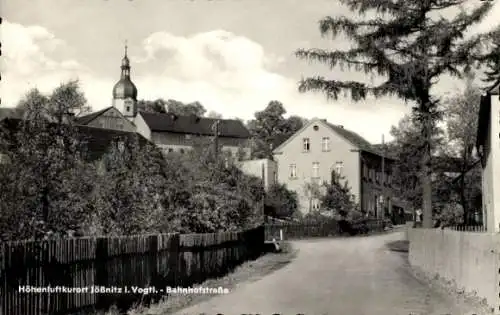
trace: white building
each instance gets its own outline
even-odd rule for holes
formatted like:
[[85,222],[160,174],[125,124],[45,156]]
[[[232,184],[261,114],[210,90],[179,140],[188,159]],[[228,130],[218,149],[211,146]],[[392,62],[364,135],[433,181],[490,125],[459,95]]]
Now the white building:
[[482,170],[482,190],[483,220],[488,232],[495,233],[500,232],[500,94],[500,81],[492,87],[481,99],[478,123],[477,142],[476,147],[481,158]]

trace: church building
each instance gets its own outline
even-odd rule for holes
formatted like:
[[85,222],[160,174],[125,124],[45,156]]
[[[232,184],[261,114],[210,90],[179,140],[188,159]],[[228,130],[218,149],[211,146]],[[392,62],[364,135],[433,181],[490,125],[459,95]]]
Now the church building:
[[114,85],[112,93],[112,106],[78,118],[77,123],[81,125],[132,132],[136,132],[154,143],[165,152],[178,152],[182,153],[191,148],[196,140],[202,138],[212,138],[217,132],[219,143],[223,150],[234,156],[243,152],[245,158],[250,158],[250,133],[241,121],[234,119],[220,119],[192,116],[179,116],[172,113],[157,113],[141,111],[138,108],[138,90],[131,79],[131,68],[126,45],[125,53],[121,63],[121,75],[119,81]]

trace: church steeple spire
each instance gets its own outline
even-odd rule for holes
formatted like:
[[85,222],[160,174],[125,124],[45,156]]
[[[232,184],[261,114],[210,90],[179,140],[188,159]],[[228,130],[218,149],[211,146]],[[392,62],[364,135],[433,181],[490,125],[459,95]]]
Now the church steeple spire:
[[125,49],[124,56],[122,60],[121,71],[121,77],[122,79],[126,78],[130,78],[130,62],[128,58],[127,52],[128,50],[127,41],[125,41]]
[[121,62],[121,76],[119,81],[115,85],[113,89],[113,106],[121,110],[125,117],[135,117],[137,112],[137,108],[136,104],[137,98],[137,89],[133,83],[130,78],[130,61],[128,57],[128,48],[127,41],[125,41],[124,50],[124,56]]

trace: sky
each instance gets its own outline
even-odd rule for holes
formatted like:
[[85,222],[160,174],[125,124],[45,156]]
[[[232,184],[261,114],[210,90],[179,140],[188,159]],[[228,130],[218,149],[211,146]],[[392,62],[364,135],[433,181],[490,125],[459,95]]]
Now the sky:
[[[2,49],[0,92],[2,106],[15,106],[21,97],[33,87],[47,94],[66,80],[78,79],[89,103],[95,111],[111,106],[112,90],[120,75],[120,64],[126,40],[131,64],[131,77],[138,89],[138,98],[150,100],[161,98],[188,102],[199,101],[210,111],[221,113],[225,118],[239,117],[245,120],[251,119],[256,111],[263,110],[271,100],[279,100],[284,104],[288,115],[297,115],[307,118],[323,118],[357,132],[372,143],[379,143],[384,133],[386,141],[391,139],[388,131],[410,110],[410,106],[397,99],[371,99],[356,104],[345,97],[335,101],[328,100],[320,93],[299,93],[297,88],[299,79],[312,75],[327,75],[334,78],[353,80],[372,80],[364,74],[337,70],[329,70],[323,65],[310,64],[295,57],[293,52],[299,48],[330,48],[341,49],[350,43],[342,39],[321,38],[317,22],[327,15],[350,15],[349,11],[334,0],[167,0],[0,0],[0,10],[3,20],[0,30]],[[436,86],[437,94],[455,93],[461,89],[461,82],[445,79]],[[498,24],[496,16],[500,16],[500,3],[496,3],[493,11],[477,29],[488,30]]]

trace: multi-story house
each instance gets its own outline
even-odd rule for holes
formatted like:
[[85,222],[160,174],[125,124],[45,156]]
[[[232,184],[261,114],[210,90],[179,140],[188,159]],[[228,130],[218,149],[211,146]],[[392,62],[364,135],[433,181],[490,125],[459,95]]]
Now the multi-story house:
[[401,207],[400,202],[395,198],[393,193],[391,169],[394,159],[385,156],[376,148],[366,140],[354,132],[346,129],[342,126],[329,123],[326,119],[314,119],[307,124],[274,150],[275,159],[278,164],[278,182],[286,184],[288,188],[297,192],[301,211],[305,213],[321,209],[319,198],[324,191],[321,187],[326,183],[330,182],[334,173],[338,173],[347,182],[356,201],[360,206],[362,211],[381,217],[385,214],[389,214],[397,207]]
[[482,195],[483,217],[483,223],[488,232],[495,233],[500,232],[500,92],[500,82],[498,82],[485,95],[481,97],[481,101],[479,115],[476,147],[481,158],[482,170]]
[[217,134],[219,146],[234,157],[250,158],[250,133],[241,121],[234,119],[220,119],[192,116],[180,116],[170,113],[155,113],[140,111],[137,105],[137,98],[138,90],[131,80],[130,73],[131,68],[126,49],[121,66],[121,78],[115,85],[113,89],[112,106],[91,114],[82,117],[77,120],[77,124],[97,127],[137,132],[147,139],[152,141],[165,152],[178,152],[182,153],[191,148],[197,141],[213,137]]

